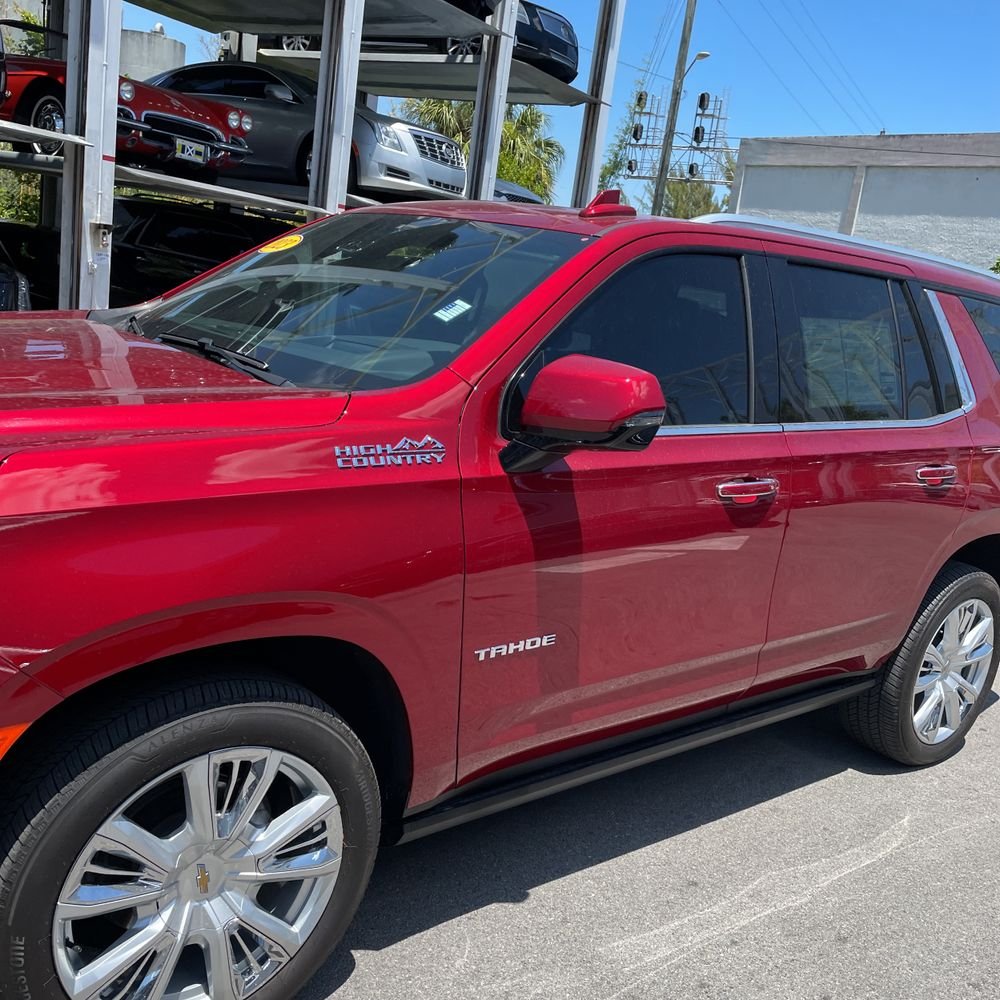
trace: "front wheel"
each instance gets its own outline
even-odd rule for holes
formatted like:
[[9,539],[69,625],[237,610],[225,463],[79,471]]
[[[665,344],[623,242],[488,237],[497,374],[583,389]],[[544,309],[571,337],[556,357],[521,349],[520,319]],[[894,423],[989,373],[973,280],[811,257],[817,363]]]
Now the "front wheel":
[[0,963],[0,996],[30,996],[38,1000],[160,1000],[165,997],[198,1000],[286,1000],[303,986],[345,931],[365,890],[378,845],[380,806],[376,777],[364,748],[346,724],[306,690],[264,677],[209,680],[165,689],[140,702],[123,705],[83,731],[68,734],[49,759],[58,762],[34,775],[18,774],[2,800],[17,803],[0,838],[0,923],[5,953],[18,959]]
[[1000,611],[1000,587],[991,575],[958,562],[949,564],[935,579],[902,645],[883,670],[876,687],[844,705],[842,716],[848,731],[861,742],[900,763],[919,766],[937,763],[957,752],[982,708],[997,672],[998,656],[994,638]]

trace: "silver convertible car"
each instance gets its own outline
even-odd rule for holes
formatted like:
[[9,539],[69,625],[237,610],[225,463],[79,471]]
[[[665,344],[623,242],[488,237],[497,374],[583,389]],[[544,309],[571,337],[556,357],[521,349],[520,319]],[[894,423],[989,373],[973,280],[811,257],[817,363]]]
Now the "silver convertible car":
[[[231,106],[245,106],[254,119],[253,154],[237,167],[227,171],[227,177],[305,184],[309,180],[316,102],[316,85],[311,79],[286,71],[251,63],[215,62],[190,65],[160,73],[148,81],[155,85]],[[399,198],[458,198],[464,194],[466,179],[465,159],[459,145],[447,137],[360,106],[356,110],[353,132],[353,151],[349,187],[354,193],[369,194],[380,200]]]

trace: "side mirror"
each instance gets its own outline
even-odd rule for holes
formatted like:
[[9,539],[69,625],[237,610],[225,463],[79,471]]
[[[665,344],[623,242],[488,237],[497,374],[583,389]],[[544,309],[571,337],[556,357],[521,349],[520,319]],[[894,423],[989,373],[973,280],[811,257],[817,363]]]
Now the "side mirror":
[[666,404],[658,380],[650,373],[624,364],[581,355],[569,355],[546,365],[536,375],[525,397],[520,416],[520,431],[500,455],[501,463],[507,472],[533,471],[544,467],[556,457],[580,448],[631,451],[643,450],[652,442],[663,420]]
[[295,98],[290,88],[284,84],[276,83],[266,84],[264,89],[265,99],[279,101],[286,103],[295,103]]

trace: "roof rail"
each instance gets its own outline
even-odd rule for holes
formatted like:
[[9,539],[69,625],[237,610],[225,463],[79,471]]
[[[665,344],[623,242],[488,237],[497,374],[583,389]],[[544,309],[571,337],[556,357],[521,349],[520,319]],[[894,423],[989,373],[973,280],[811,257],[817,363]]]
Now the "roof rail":
[[753,215],[730,213],[715,213],[696,217],[690,221],[711,224],[732,224],[774,232],[800,233],[830,242],[889,252],[905,257],[931,263],[939,264],[996,280],[998,275],[988,270],[937,255],[841,233]]

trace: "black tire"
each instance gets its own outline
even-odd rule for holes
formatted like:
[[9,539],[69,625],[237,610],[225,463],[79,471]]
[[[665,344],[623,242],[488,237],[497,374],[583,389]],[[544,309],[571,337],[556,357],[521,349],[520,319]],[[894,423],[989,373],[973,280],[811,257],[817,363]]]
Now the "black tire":
[[296,175],[299,184],[306,187],[310,186],[311,178],[311,160],[313,141],[311,135],[303,142],[296,159]]
[[[30,96],[28,104],[18,116],[19,121],[38,128],[47,128],[46,122],[51,120],[49,112],[55,112],[64,123],[65,115],[65,100],[63,92],[54,87],[48,86],[43,89],[38,89]],[[61,155],[63,142],[46,143],[26,142],[12,144],[15,151],[47,155]]]
[[882,670],[875,687],[841,706],[841,718],[848,732],[861,743],[895,761],[912,766],[926,766],[940,762],[960,750],[967,734],[984,706],[996,675],[1000,650],[995,646],[981,695],[965,712],[960,724],[942,742],[930,744],[918,738],[914,722],[915,687],[928,646],[936,638],[947,616],[963,603],[975,599],[983,601],[992,611],[994,622],[1000,624],[1000,588],[992,576],[969,565],[953,562],[948,564],[934,580],[901,646]]
[[225,748],[263,746],[296,755],[321,775],[337,796],[344,833],[341,866],[322,916],[297,953],[253,996],[262,1000],[288,1000],[307,982],[345,932],[364,894],[378,846],[381,808],[376,776],[364,747],[342,719],[304,688],[263,676],[215,678],[175,684],[108,709],[102,716],[63,734],[33,766],[7,778],[0,794],[4,807],[0,825],[0,911],[3,957],[0,967],[0,997],[66,1000],[53,957],[52,935],[56,901],[70,870],[98,827],[138,790],[175,768],[204,754]]

